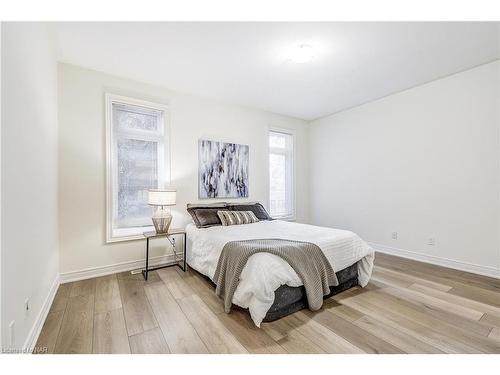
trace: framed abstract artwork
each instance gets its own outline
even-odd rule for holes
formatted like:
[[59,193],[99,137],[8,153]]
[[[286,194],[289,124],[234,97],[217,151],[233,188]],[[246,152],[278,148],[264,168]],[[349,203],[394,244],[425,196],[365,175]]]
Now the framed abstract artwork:
[[199,140],[199,199],[214,198],[247,198],[249,195],[248,189],[249,181],[248,173],[249,161],[249,145],[244,145],[207,140]]

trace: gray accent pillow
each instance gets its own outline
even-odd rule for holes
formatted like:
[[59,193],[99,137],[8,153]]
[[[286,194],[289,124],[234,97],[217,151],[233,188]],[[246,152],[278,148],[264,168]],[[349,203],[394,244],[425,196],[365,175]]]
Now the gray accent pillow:
[[222,225],[222,224],[217,214],[217,211],[223,209],[227,209],[227,203],[221,202],[222,203],[206,204],[187,204],[187,211],[191,216],[195,224],[199,228],[205,228],[213,226],[218,226]]
[[251,203],[233,204],[229,205],[229,210],[234,211],[252,211],[259,220],[273,220],[268,213],[261,203],[256,202],[258,203]]
[[223,226],[236,225],[255,223],[259,221],[258,219],[252,211],[240,211],[218,210],[217,213],[221,222]]

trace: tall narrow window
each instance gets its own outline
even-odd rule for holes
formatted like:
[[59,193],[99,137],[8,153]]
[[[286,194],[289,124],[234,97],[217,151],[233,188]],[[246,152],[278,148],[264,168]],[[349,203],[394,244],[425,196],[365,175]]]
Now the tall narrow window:
[[107,122],[108,179],[107,194],[108,201],[107,208],[107,241],[110,242],[135,238],[145,230],[152,226],[151,218],[152,210],[147,204],[147,193],[149,189],[156,189],[164,186],[166,182],[168,164],[166,158],[167,154],[166,129],[167,108],[165,106],[139,100],[108,94],[106,98]]
[[272,130],[269,133],[269,169],[270,177],[269,181],[270,191],[270,215],[275,218],[292,219],[295,217],[294,199],[294,164],[294,139],[293,135],[284,131]]

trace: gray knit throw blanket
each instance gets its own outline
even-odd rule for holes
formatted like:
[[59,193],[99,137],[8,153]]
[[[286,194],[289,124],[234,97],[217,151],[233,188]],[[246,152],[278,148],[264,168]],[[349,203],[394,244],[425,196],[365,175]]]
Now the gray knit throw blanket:
[[330,286],[338,286],[338,281],[336,275],[330,263],[320,248],[312,243],[280,239],[255,239],[229,242],[225,245],[220,256],[213,280],[216,285],[216,294],[224,300],[224,308],[226,313],[230,312],[233,296],[238,285],[240,276],[250,256],[257,253],[265,252],[273,254],[282,258],[291,266],[300,278],[305,288],[309,309],[314,311],[320,309],[323,303],[323,296],[330,292]]

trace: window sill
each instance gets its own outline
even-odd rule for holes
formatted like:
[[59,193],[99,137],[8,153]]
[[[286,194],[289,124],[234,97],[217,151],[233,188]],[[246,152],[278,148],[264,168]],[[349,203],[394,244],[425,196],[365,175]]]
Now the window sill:
[[137,240],[144,239],[143,232],[151,231],[155,230],[154,226],[146,226],[142,227],[130,228],[117,229],[113,230],[112,234],[108,234],[106,241],[106,243],[113,243],[120,242]]
[[296,221],[296,217],[294,216],[272,216],[272,218],[276,220],[289,221]]

